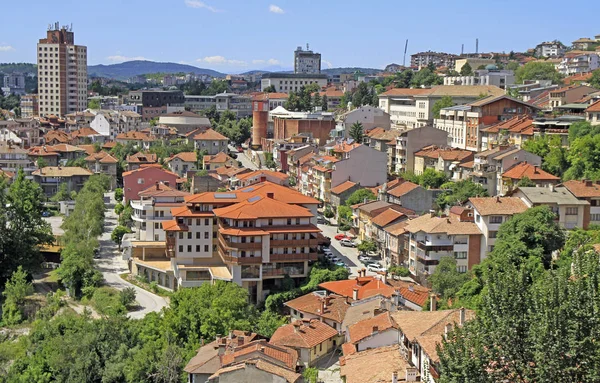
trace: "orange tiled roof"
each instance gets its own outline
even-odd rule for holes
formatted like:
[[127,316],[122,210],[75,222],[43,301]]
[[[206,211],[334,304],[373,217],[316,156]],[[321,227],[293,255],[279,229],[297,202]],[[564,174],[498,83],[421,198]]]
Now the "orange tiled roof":
[[116,137],[117,140],[124,140],[143,141],[153,141],[154,139],[147,134],[139,131],[128,131],[130,132],[122,133],[118,134]]
[[191,194],[190,193],[183,191],[178,190],[164,184],[164,183],[160,182],[138,193],[139,197],[158,197],[156,196],[165,197],[188,196]]
[[28,155],[33,156],[43,157],[46,156],[59,156],[59,153],[58,153],[54,151],[52,146],[48,146],[44,145],[45,146],[39,146],[30,148],[28,154]]
[[588,112],[600,112],[600,100],[597,101],[589,106],[585,111]]
[[348,327],[349,341],[355,344],[375,334],[391,329],[397,329],[398,326],[388,311],[371,318],[363,320]]
[[0,169],[0,177],[2,177],[13,178],[15,175],[15,173],[8,171]]
[[415,189],[421,187],[417,184],[413,183],[409,181],[405,181],[394,187],[390,189],[389,188],[387,193],[391,195],[396,197],[400,197]]
[[331,327],[317,319],[313,319],[311,320],[306,320],[296,321],[290,324],[281,327],[277,329],[271,338],[270,343],[295,348],[311,348],[339,335],[337,331]]
[[157,154],[153,153],[149,153],[137,152],[137,153],[127,156],[126,161],[128,163],[156,163],[157,161]]
[[84,137],[95,136],[99,135],[99,133],[93,129],[89,127],[83,127],[79,129],[71,132],[71,137],[74,138]]
[[230,160],[234,159],[230,157],[224,152],[219,152],[218,154],[211,156],[209,155],[204,157],[203,159],[205,163],[224,163]]
[[118,159],[117,159],[108,153],[104,151],[100,151],[100,152],[92,154],[86,157],[85,160],[88,162],[93,162],[98,161],[101,163],[111,164],[115,164],[118,163]]
[[358,147],[362,145],[362,144],[356,142],[351,144],[349,144],[346,142],[342,142],[333,146],[333,151],[337,153],[344,153],[349,152]]
[[228,138],[221,134],[210,128],[208,128],[196,133],[193,137],[194,140],[228,140]]
[[[397,382],[404,382],[403,376],[405,376],[407,368],[412,367],[403,357],[400,351],[400,347],[398,344],[389,346],[373,348],[358,352],[351,353],[340,358],[340,374],[343,378],[345,383],[392,383],[392,374],[397,377]],[[421,379],[417,378],[418,382]]]
[[235,177],[239,180],[250,178],[261,175],[270,176],[284,180],[288,179],[290,177],[286,174],[269,170],[257,170],[252,172],[246,173],[237,176]]
[[69,167],[53,166],[49,166],[41,169],[36,170],[32,173],[33,175],[49,177],[61,177],[84,176],[91,176],[93,173],[87,169],[79,167]]
[[213,211],[216,216],[225,218],[236,219],[280,218],[302,217],[307,218],[313,217],[313,214],[306,208],[278,201],[273,198],[258,196],[254,196],[242,202],[226,207],[215,209]]
[[181,152],[179,153],[174,155],[169,158],[168,161],[172,161],[173,159],[177,158],[184,162],[196,162],[197,160],[197,156],[196,152]]
[[258,352],[279,361],[290,369],[295,369],[298,359],[298,355],[297,351],[287,347],[269,343],[265,340],[254,340],[254,341],[237,346],[230,352],[225,353],[221,358],[221,362],[223,366],[227,366],[236,362],[245,355],[252,353]]
[[325,297],[315,293],[309,293],[284,303],[284,305],[303,313],[307,313],[335,321],[341,324],[344,318],[349,305],[347,298],[334,294],[330,294]]
[[406,215],[402,213],[391,208],[389,208],[376,216],[371,220],[372,224],[377,225],[375,226],[383,227],[403,217],[406,217]]
[[389,279],[388,281],[396,290],[403,298],[419,306],[424,306],[428,299],[431,293],[431,289],[425,287],[414,283],[400,280]]
[[588,73],[582,73],[570,76],[567,77],[563,79],[563,83],[566,85],[570,85],[576,82],[586,82],[592,77],[592,73]]
[[353,297],[353,290],[358,288],[358,298],[359,300],[367,297],[379,294],[389,298],[394,292],[394,288],[382,282],[379,277],[369,276],[371,277],[357,277],[359,278],[345,280],[328,282],[321,283],[319,286],[326,290],[339,295],[351,298]]
[[158,169],[167,174],[173,175],[174,176],[179,177],[177,174],[172,172],[168,170],[163,169],[161,165],[159,164],[141,164],[139,168],[138,169],[130,170],[132,171],[123,172],[122,176],[124,177],[137,172],[142,172],[146,170],[147,169],[154,168]]
[[527,205],[519,198],[515,197],[474,197],[469,199],[470,204],[483,216],[494,215],[512,215],[524,212],[528,209]]
[[510,178],[514,180],[521,179],[527,177],[533,181],[539,180],[540,181],[557,181],[557,182],[561,179],[543,170],[538,166],[533,165],[526,162],[520,162],[509,169],[502,174],[502,177]]
[[436,159],[441,158],[446,161],[464,161],[468,159],[474,155],[474,152],[471,151],[452,148],[440,148],[436,146],[431,146],[414,153],[414,156],[427,157],[432,159]]
[[94,145],[78,145],[78,147],[82,149],[89,155],[96,153]]
[[571,180],[563,183],[563,184],[575,197],[580,198],[600,198],[600,181],[578,180]]
[[54,131],[49,131],[44,137],[44,138],[46,142],[50,142],[55,140],[61,143],[66,143],[70,142],[71,138],[71,136],[65,132],[57,130],[52,130]]
[[415,233],[421,231],[432,234],[437,233],[445,233],[449,235],[474,235],[481,234],[481,232],[475,223],[471,222],[461,222],[458,218],[453,216],[447,217],[442,217],[432,216],[429,214],[425,214],[408,222],[406,229],[408,232]]
[[332,194],[340,194],[348,190],[357,185],[356,183],[350,181],[346,181],[342,183],[331,189],[330,192]]

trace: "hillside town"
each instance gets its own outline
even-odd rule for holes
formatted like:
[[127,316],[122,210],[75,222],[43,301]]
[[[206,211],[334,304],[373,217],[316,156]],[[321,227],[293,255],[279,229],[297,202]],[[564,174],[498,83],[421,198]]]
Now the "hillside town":
[[600,34],[564,44],[558,40],[542,42],[523,52],[479,52],[479,40],[474,53],[418,52],[376,71],[325,72],[321,54],[309,46],[288,47],[295,66],[291,72],[253,71],[221,77],[195,73],[140,73],[128,78],[100,77],[87,67],[88,46],[75,44],[75,30],[57,23],[40,30],[35,71],[4,73],[0,114],[0,292],[0,382],[184,382],[193,383],[263,382],[313,383],[486,382],[600,382],[598,307],[600,296]]

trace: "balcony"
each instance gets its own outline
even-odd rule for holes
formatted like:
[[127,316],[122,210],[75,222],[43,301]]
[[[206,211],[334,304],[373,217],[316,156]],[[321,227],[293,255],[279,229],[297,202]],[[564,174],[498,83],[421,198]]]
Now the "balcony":
[[223,247],[230,249],[249,250],[262,250],[262,242],[233,242],[228,240],[219,233],[218,235],[219,241]]
[[272,262],[293,261],[318,260],[318,254],[315,250],[315,252],[303,253],[281,254],[270,254],[270,261]]
[[218,252],[224,262],[227,263],[238,265],[262,264],[262,257],[235,257],[224,253],[222,249],[220,248],[219,248]]
[[298,247],[313,246],[317,246],[318,244],[318,239],[314,238],[309,238],[311,239],[288,240],[270,240],[270,246],[273,247],[298,246]]

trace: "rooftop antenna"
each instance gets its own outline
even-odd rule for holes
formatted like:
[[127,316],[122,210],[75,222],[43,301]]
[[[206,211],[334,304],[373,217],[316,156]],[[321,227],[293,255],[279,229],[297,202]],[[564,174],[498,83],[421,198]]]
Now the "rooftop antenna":
[[403,61],[403,65],[405,68],[406,60],[406,56],[408,44],[408,39],[406,39],[404,53]]
[[476,52],[474,53],[478,54],[478,47],[479,41],[478,43],[478,38],[476,38]]

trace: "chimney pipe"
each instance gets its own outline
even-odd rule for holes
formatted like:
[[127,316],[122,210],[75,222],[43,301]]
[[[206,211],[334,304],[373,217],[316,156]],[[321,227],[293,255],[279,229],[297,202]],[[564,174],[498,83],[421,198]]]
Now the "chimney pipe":
[[353,291],[353,300],[356,301],[358,300],[358,288],[354,288]]
[[449,323],[447,323],[444,328],[444,336],[446,340],[447,338],[448,334],[451,330],[452,332],[452,325]]
[[430,311],[436,311],[437,309],[437,298],[435,294],[431,294],[430,297]]
[[466,320],[466,312],[464,307],[461,307],[459,310],[459,325],[462,326],[463,326]]
[[398,383],[397,374],[396,372],[392,372],[392,374],[391,383]]

